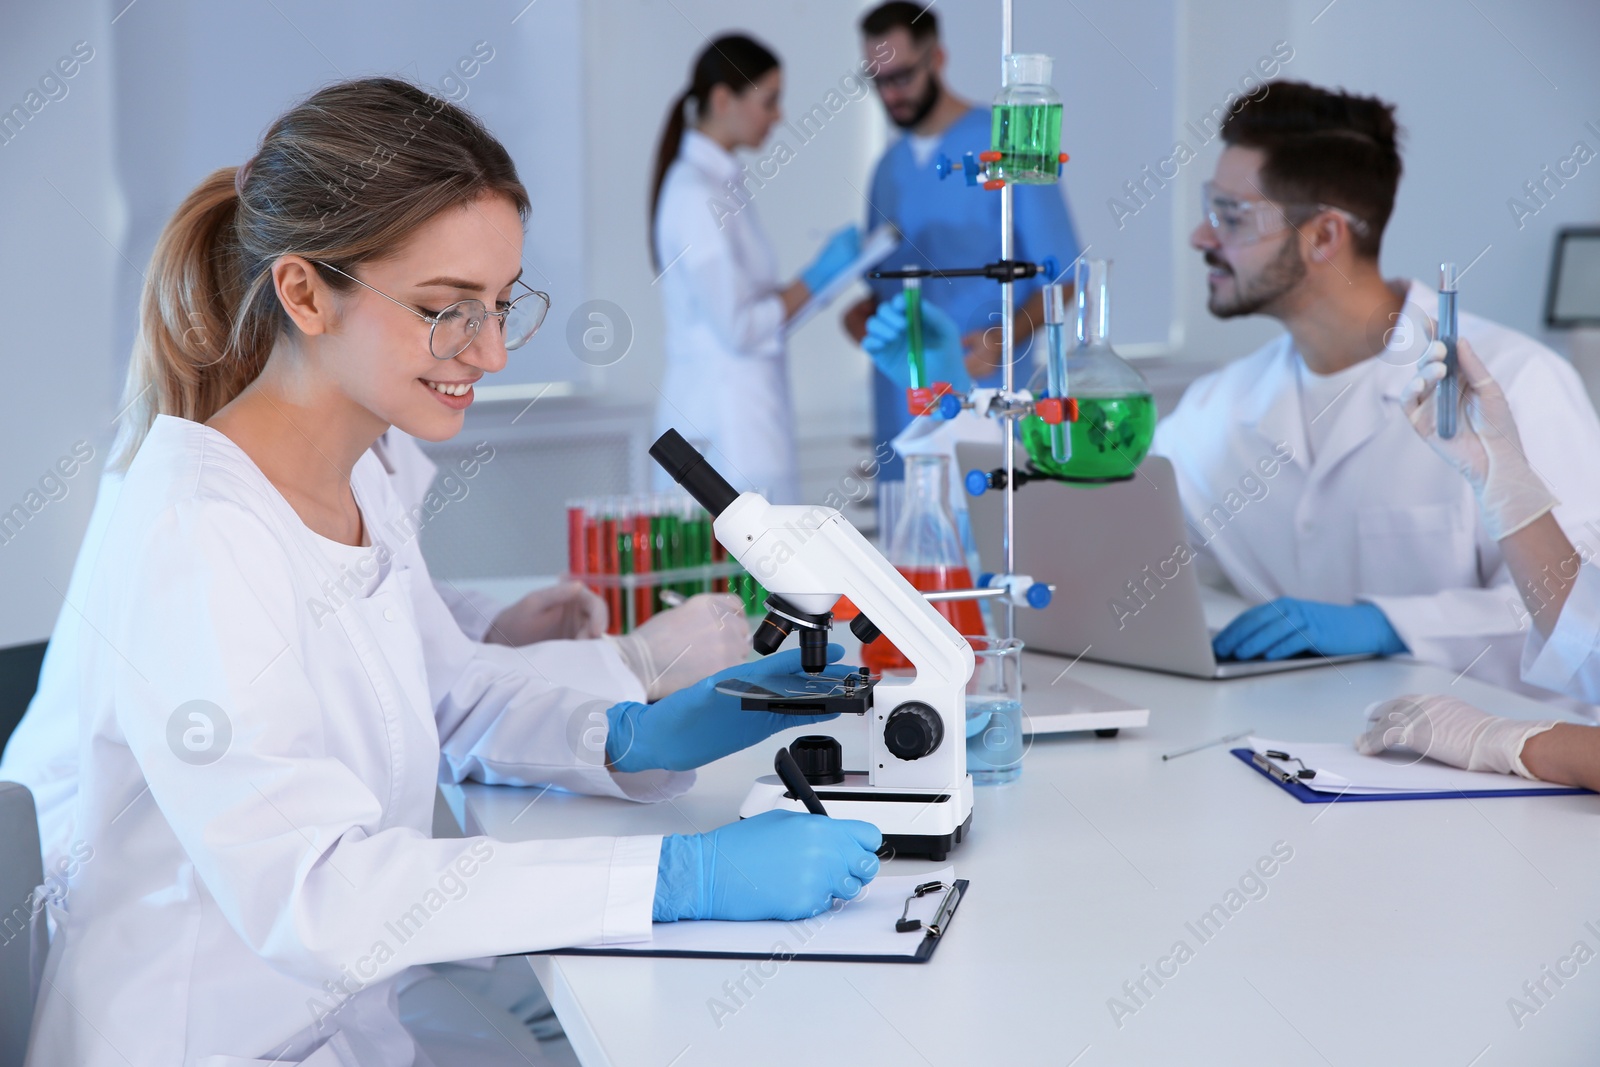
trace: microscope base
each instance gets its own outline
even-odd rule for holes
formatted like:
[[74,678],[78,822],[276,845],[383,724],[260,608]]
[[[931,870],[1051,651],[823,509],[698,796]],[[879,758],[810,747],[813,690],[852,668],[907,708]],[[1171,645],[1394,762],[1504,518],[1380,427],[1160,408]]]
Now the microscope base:
[[[869,821],[883,832],[885,847],[897,856],[924,857],[940,862],[970,831],[973,803],[973,786],[968,775],[959,791],[893,789],[870,786],[865,772],[846,772],[844,782],[814,787],[818,798],[827,809],[829,817]],[[740,818],[748,818],[769,810],[806,811],[802,802],[790,795],[775,774],[758,778],[740,808]]]

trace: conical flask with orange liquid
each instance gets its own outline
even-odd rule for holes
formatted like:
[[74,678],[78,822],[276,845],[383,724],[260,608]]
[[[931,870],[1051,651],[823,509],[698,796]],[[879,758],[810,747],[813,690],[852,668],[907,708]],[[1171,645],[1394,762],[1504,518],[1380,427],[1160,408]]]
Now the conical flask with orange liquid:
[[[889,540],[888,559],[915,587],[923,592],[973,588],[973,582],[949,504],[950,459],[946,454],[913,455],[906,460],[905,500]],[[963,636],[985,635],[984,616],[976,599],[934,601],[934,606]],[[885,635],[862,647],[862,664],[876,673],[911,670],[911,664]]]

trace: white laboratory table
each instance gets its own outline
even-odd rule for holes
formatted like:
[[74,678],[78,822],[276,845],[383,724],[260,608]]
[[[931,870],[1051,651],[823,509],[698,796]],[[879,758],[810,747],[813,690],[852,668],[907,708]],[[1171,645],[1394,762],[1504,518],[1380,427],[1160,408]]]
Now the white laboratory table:
[[[1600,796],[1303,805],[1218,747],[1162,763],[1159,754],[1251,727],[1268,738],[1319,740],[1352,739],[1370,702],[1411,691],[1449,692],[1507,715],[1545,717],[1538,704],[1439,669],[1397,661],[1374,661],[1244,680],[1208,682],[1080,662],[1065,675],[1151,708],[1150,726],[1109,740],[1081,734],[1034,740],[1017,783],[978,790],[971,835],[949,859],[972,886],[942,944],[926,966],[788,962],[752,979],[749,961],[531,957],[582,1062],[626,1067],[850,1063],[882,1065],[1377,1064],[1596,1064],[1600,1055],[1600,855]],[[471,784],[455,799],[468,831],[512,838],[705,831],[733,819],[751,778],[768,770],[781,737],[708,766],[687,796],[655,805]],[[1025,709],[1048,710],[1052,684],[1068,661],[1029,656]],[[934,869],[927,861],[892,860],[891,874]],[[1523,983],[1543,981],[1545,992],[1530,997]],[[1542,968],[1567,972],[1559,987]]]

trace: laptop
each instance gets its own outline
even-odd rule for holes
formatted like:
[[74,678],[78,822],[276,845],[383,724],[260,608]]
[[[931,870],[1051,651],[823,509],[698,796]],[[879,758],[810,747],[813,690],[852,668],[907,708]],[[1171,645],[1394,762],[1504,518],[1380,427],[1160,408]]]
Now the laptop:
[[[1129,481],[1087,487],[1042,479],[1024,484],[1015,494],[1015,571],[1056,587],[1051,604],[1044,610],[1016,609],[1016,635],[1032,650],[1200,678],[1226,679],[1296,670],[1370,658],[1366,655],[1323,656],[1307,655],[1282,660],[1218,661],[1212,651],[1212,637],[1235,611],[1218,618],[1217,599],[1200,585],[1194,560],[1184,563],[1190,542],[1171,464],[1164,457],[1150,456]],[[972,532],[984,570],[1003,571],[1003,493],[992,491],[968,500]],[[994,470],[1004,464],[1001,444],[964,442],[956,447],[961,471]]]

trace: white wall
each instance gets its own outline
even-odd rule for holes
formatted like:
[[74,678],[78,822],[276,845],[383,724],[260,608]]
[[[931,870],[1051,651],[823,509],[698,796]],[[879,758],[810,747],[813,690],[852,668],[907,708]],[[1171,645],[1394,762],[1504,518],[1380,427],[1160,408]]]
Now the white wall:
[[[0,47],[0,121],[16,106],[30,117],[11,119],[0,142],[0,285],[0,356],[6,369],[8,412],[0,424],[0,647],[36,640],[46,635],[58,611],[109,438],[114,388],[106,369],[111,348],[112,312],[108,302],[122,214],[112,178],[112,92],[115,59],[109,46],[111,11],[102,2],[9,5]],[[65,79],[56,65],[80,41],[91,58]],[[77,464],[75,454],[94,456],[85,466]]]

